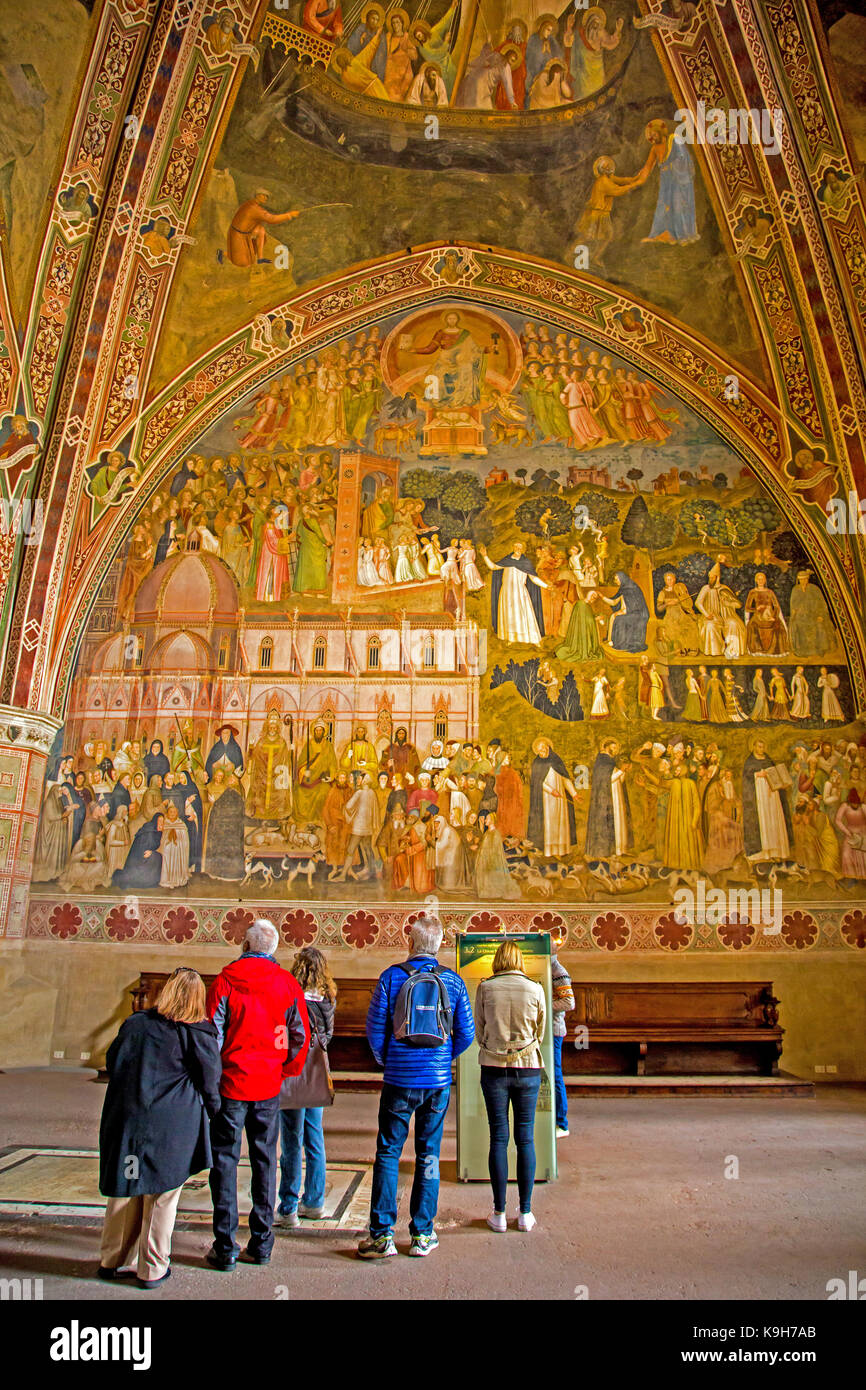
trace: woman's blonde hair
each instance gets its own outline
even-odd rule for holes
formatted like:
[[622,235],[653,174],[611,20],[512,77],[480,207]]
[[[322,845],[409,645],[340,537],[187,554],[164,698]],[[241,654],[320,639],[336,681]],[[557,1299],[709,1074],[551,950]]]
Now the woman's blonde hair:
[[171,975],[162,989],[156,1003],[156,1009],[161,1015],[175,1022],[194,1023],[203,1022],[207,1018],[206,1007],[206,994],[204,982],[196,971],[188,967],[178,967]]
[[295,956],[290,970],[303,990],[310,993],[319,993],[332,1002],[336,998],[337,988],[329,969],[326,958],[322,952],[314,947],[304,947]]
[[518,946],[514,941],[504,940],[498,948],[495,954],[492,967],[494,975],[503,972],[516,970],[525,973],[524,959]]

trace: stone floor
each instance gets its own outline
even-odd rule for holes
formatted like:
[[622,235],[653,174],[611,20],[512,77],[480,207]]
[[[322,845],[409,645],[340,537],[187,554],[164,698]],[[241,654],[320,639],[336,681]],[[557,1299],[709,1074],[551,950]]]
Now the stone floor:
[[[230,1276],[210,1271],[201,1261],[209,1242],[202,1224],[188,1223],[174,1235],[172,1281],[152,1295],[100,1283],[92,1277],[98,1254],[98,1222],[69,1215],[2,1213],[11,1188],[0,1190],[0,1277],[42,1278],[45,1299],[101,1300],[237,1298],[513,1298],[573,1300],[584,1287],[590,1300],[711,1299],[788,1300],[826,1299],[826,1282],[855,1269],[866,1275],[866,1087],[820,1087],[815,1100],[775,1098],[585,1098],[571,1101],[571,1137],[559,1141],[560,1179],[535,1191],[536,1231],[519,1234],[513,1219],[505,1236],[491,1234],[483,1223],[490,1206],[487,1185],[457,1183],[453,1105],[446,1125],[438,1229],[441,1247],[425,1260],[394,1259],[370,1266],[354,1258],[355,1237],[343,1232],[281,1233],[270,1267],[240,1267]],[[84,1151],[95,1149],[104,1089],[89,1072],[21,1070],[0,1075],[0,1141],[5,1152],[14,1147]],[[372,1094],[341,1094],[325,1122],[330,1165],[368,1166],[374,1154],[377,1097]],[[410,1164],[404,1164],[397,1244],[405,1251]],[[509,1216],[517,1208],[509,1190]]]

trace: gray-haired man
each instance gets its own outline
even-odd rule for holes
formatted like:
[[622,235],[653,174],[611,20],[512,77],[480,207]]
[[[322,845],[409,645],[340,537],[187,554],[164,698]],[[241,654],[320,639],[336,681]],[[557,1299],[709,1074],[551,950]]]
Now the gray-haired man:
[[441,1046],[414,1046],[394,1036],[393,1019],[396,1000],[407,979],[407,967],[428,971],[437,968],[436,957],[443,941],[443,930],[438,920],[424,915],[410,927],[411,953],[406,965],[392,965],[379,978],[369,1006],[366,1029],[368,1040],[377,1062],[385,1067],[379,1111],[377,1145],[371,1196],[370,1235],[358,1245],[358,1256],[367,1259],[384,1258],[398,1253],[392,1236],[397,1212],[397,1184],[400,1159],[413,1115],[415,1120],[415,1174],[410,1200],[411,1256],[425,1256],[439,1245],[433,1226],[438,1204],[440,1147],[451,1086],[451,1061],[469,1046],[475,1037],[474,1020],[465,984],[457,973],[442,967],[441,975],[450,1003],[451,1033]]
[[223,1273],[234,1269],[240,1251],[235,1238],[238,1225],[237,1172],[242,1136],[246,1132],[250,1159],[252,1209],[249,1219],[249,1243],[240,1257],[249,1263],[268,1264],[273,1246],[273,1220],[276,1189],[279,1094],[283,1077],[301,1074],[309,1046],[309,1022],[303,993],[295,979],[274,960],[280,937],[272,922],[258,918],[246,932],[241,957],[224,968],[208,991],[207,1010],[218,1031],[222,1057],[221,1107],[211,1124],[213,1159],[210,1180],[213,1208],[214,1245],[205,1259]]

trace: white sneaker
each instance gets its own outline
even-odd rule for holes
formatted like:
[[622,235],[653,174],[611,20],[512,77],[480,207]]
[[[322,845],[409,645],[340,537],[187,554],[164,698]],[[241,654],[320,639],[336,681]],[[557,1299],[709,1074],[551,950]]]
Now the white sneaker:
[[556,1127],[555,1134],[556,1138],[568,1137],[570,1133],[569,1128],[564,1128]]
[[518,1214],[518,1230],[525,1232],[532,1231],[537,1224],[536,1219],[532,1213],[528,1212]]
[[487,1224],[490,1229],[498,1233],[504,1233],[507,1229],[507,1222],[505,1213],[494,1211],[491,1215],[487,1217]]

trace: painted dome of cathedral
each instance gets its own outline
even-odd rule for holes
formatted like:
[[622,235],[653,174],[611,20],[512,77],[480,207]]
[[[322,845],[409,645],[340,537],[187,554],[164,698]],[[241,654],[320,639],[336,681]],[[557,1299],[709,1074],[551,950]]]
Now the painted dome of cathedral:
[[208,553],[182,553],[170,557],[157,566],[141,585],[135,603],[135,622],[150,621],[181,622],[185,625],[230,621],[238,616],[238,589],[230,571],[223,561]]

